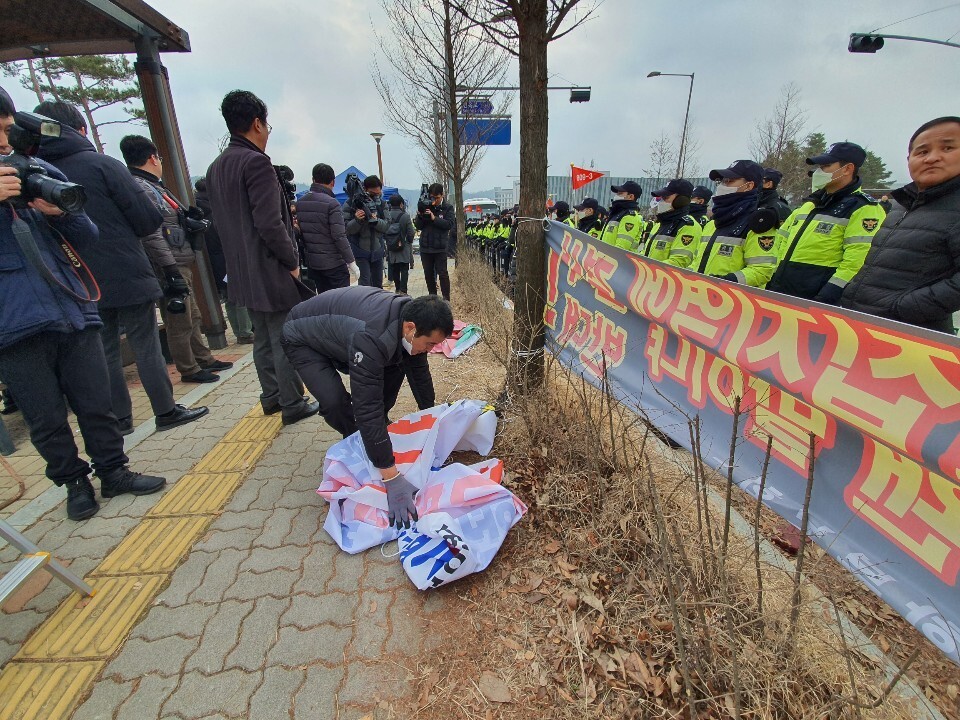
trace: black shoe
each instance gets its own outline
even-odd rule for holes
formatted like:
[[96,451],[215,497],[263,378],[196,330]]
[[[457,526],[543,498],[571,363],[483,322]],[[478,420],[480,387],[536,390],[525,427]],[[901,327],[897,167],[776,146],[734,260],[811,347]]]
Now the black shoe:
[[126,436],[131,434],[134,432],[134,428],[132,416],[127,416],[129,417],[119,419],[118,422],[121,435]]
[[156,427],[158,431],[168,430],[188,423],[198,419],[209,412],[208,408],[203,406],[192,408],[187,408],[183,405],[177,404],[171,412],[161,415],[156,416]]
[[[281,412],[282,408],[279,403],[268,405],[264,405],[261,401],[262,408],[264,415],[273,415],[277,413]],[[304,393],[303,397],[303,401],[305,404],[309,402],[310,396]]]
[[101,495],[105,498],[112,498],[121,494],[128,493],[139,496],[152,494],[162,489],[166,483],[165,478],[137,473],[124,466],[99,475],[101,482]]
[[202,369],[195,373],[187,375],[181,375],[181,382],[202,383],[210,383],[218,381],[221,378],[207,369]]
[[79,521],[91,517],[97,513],[100,507],[95,498],[95,491],[88,477],[84,477],[64,484],[67,490],[67,515],[70,520]]
[[297,410],[290,412],[284,411],[282,418],[283,425],[289,425],[308,417],[317,415],[320,407],[318,402],[305,402]]
[[233,367],[233,363],[228,361],[215,360],[208,364],[202,366],[204,370],[215,371],[220,371],[228,369]]

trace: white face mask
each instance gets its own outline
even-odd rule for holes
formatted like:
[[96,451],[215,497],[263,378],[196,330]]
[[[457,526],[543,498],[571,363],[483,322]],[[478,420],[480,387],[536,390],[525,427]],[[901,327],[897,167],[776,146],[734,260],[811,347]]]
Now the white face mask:
[[723,184],[719,184],[714,193],[714,197],[721,196],[738,192],[743,185],[737,186],[731,186]]
[[401,337],[401,344],[404,349],[408,354],[413,355],[413,348],[411,342],[406,339],[405,337]]
[[829,173],[817,167],[813,172],[811,178],[811,186],[813,193],[823,188],[834,180],[834,173]]
[[669,212],[674,209],[672,203],[668,202],[664,200],[660,200],[657,205],[657,213],[660,214]]

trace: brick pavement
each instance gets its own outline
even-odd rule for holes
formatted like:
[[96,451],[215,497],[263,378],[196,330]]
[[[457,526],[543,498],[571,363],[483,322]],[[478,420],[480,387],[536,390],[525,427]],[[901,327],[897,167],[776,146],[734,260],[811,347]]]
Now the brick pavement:
[[[390,718],[395,700],[413,690],[409,669],[419,654],[430,651],[425,631],[432,615],[445,607],[444,594],[419,594],[405,577],[398,561],[373,550],[354,557],[341,552],[321,528],[327,510],[316,492],[325,451],[339,437],[317,417],[283,429],[173,575],[120,648],[108,660],[72,718],[312,718]],[[256,402],[258,389],[252,364],[216,388],[203,402],[211,407],[211,415],[196,423],[148,438],[130,453],[133,466],[165,473],[171,484],[212,451]],[[163,495],[138,498],[123,496],[106,502],[97,516],[83,523],[69,523],[58,506],[27,531],[29,537],[85,575],[95,569]],[[69,593],[60,583],[51,583],[0,617],[0,663],[5,663]],[[408,388],[404,387],[397,413],[416,409]],[[15,560],[11,548],[0,549],[0,573]],[[410,279],[413,293],[423,292],[422,276]]]

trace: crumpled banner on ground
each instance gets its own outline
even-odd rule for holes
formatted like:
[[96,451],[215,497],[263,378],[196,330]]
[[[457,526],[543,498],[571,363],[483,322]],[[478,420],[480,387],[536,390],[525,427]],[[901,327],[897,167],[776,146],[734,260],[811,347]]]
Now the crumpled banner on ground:
[[466,324],[461,321],[454,321],[454,332],[451,337],[435,346],[429,351],[433,353],[443,353],[448,359],[455,359],[477,344],[482,339],[483,333],[481,326],[473,324]]
[[394,540],[400,540],[400,559],[409,577],[420,590],[435,587],[488,567],[511,527],[525,514],[527,507],[501,484],[503,463],[495,458],[470,466],[456,463],[440,467],[454,450],[473,450],[485,456],[492,449],[497,419],[491,407],[478,400],[462,400],[449,405],[442,405],[405,416],[388,427],[399,471],[420,490],[415,500],[420,519],[414,529],[401,531],[388,525],[386,492],[380,474],[367,457],[358,432],[329,448],[318,493],[331,504],[324,527],[341,549],[352,554]]

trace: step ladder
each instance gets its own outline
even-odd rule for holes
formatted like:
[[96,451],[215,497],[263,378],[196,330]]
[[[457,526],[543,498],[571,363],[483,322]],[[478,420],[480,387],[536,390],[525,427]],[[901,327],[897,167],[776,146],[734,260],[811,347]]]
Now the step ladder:
[[38,570],[45,569],[55,577],[85,596],[92,597],[95,591],[79,577],[29,540],[6,522],[0,519],[0,537],[25,555],[13,568],[0,579],[0,606]]

